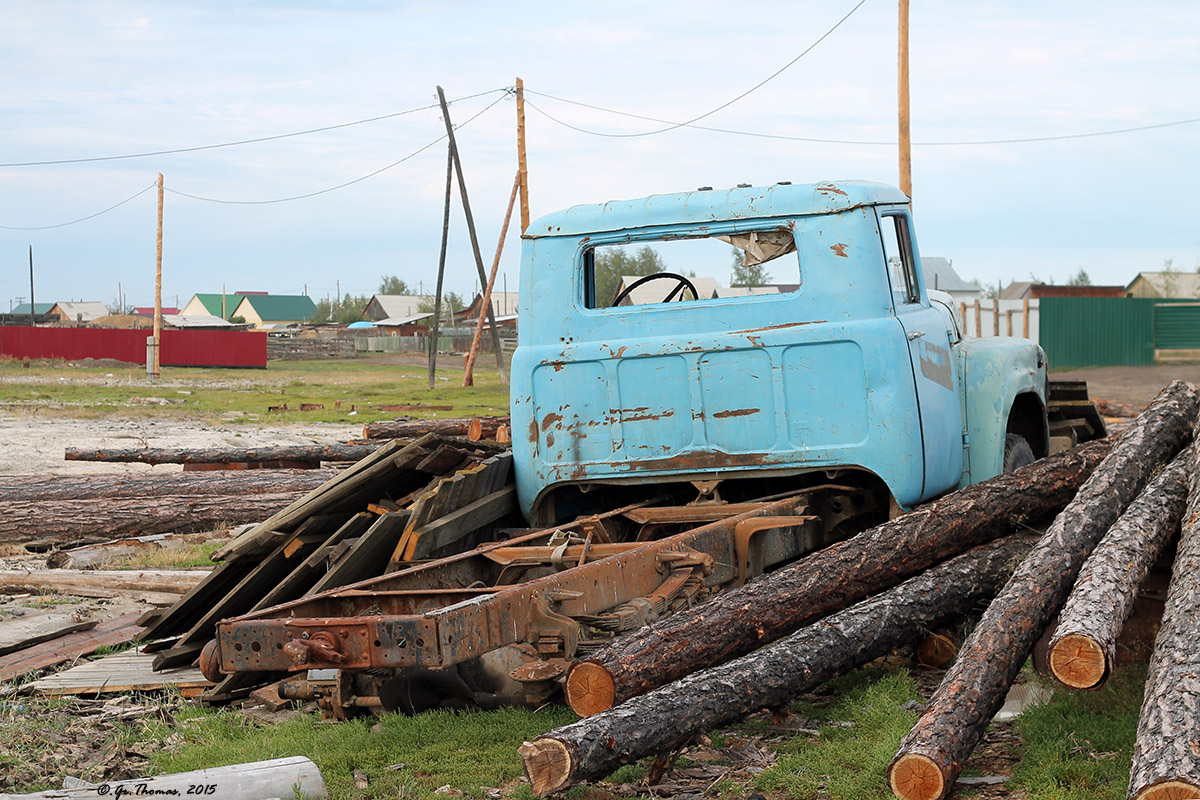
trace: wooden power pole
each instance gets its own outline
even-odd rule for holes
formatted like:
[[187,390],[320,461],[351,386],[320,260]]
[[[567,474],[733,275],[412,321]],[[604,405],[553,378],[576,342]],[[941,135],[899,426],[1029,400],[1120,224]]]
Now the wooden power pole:
[[162,317],[162,301],[161,297],[162,283],[163,212],[164,200],[164,181],[162,173],[158,173],[157,184],[157,218],[156,251],[155,304],[153,335],[154,344],[153,351],[153,363],[152,380],[157,381],[160,375],[160,360]]
[[516,80],[517,128],[518,162],[520,194],[521,224],[521,231],[523,235],[530,224],[530,217],[528,197],[527,169],[525,135],[525,124],[523,82],[519,76]]
[[909,0],[899,0],[898,51],[899,135],[899,159],[900,189],[912,199],[909,85]]
[[[478,239],[469,202],[459,153],[452,123],[442,87],[438,86],[437,91],[449,142],[449,147],[460,194],[478,274],[480,287],[485,287],[488,282],[479,248]],[[494,312],[490,305],[485,305],[488,322],[491,326],[491,336],[497,362],[497,368],[501,383],[507,385],[507,380],[498,332],[494,317]]]

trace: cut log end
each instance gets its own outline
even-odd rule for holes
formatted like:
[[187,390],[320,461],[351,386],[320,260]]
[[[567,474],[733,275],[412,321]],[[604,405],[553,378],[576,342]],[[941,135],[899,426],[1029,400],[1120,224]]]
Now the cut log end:
[[1200,796],[1200,787],[1195,784],[1176,780],[1172,780],[1147,787],[1137,794],[1135,800],[1192,800]]
[[1081,634],[1069,634],[1056,641],[1050,650],[1049,663],[1051,672],[1058,680],[1068,687],[1080,689],[1094,688],[1102,683],[1106,675],[1106,659],[1104,651],[1100,644],[1091,637]]
[[523,761],[525,773],[531,784],[532,793],[536,796],[543,797],[567,786],[571,769],[571,758],[565,745],[556,739],[541,738],[531,742],[525,742],[517,749]]
[[610,709],[615,703],[615,685],[612,675],[602,666],[594,662],[584,661],[575,663],[568,674],[564,690],[568,704],[573,711],[581,717],[587,717]]
[[957,654],[958,648],[954,641],[948,636],[942,633],[934,632],[924,638],[916,647],[915,654],[917,661],[923,665],[935,668],[945,667]]
[[904,800],[936,800],[944,795],[946,786],[944,777],[941,770],[934,761],[926,756],[908,753],[902,756],[893,763],[889,771],[889,784],[893,793]]

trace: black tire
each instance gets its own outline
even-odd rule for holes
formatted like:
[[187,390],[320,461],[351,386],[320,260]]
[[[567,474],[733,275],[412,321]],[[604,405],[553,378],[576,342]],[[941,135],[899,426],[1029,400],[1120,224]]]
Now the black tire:
[[1003,463],[1003,473],[1012,472],[1021,467],[1031,464],[1036,460],[1031,447],[1025,438],[1016,434],[1006,434],[1005,441]]

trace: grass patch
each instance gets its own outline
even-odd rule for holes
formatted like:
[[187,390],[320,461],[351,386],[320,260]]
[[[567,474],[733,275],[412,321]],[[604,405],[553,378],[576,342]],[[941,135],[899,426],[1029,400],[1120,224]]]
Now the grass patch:
[[1126,793],[1147,668],[1144,664],[1124,666],[1104,688],[1085,692],[1056,688],[1054,697],[1046,704],[1028,709],[1014,723],[1023,739],[1022,758],[1013,770],[1012,788],[1021,788],[1030,800],[1123,800]]
[[199,567],[213,567],[212,554],[229,542],[226,538],[171,548],[148,548],[141,552],[134,553],[106,564],[105,568],[122,569],[185,569]]
[[780,791],[796,797],[827,797],[833,800],[890,800],[893,796],[887,784],[886,772],[901,740],[917,719],[917,713],[901,707],[908,701],[921,699],[917,685],[907,672],[883,672],[875,670],[860,670],[834,682],[834,687],[843,693],[825,707],[802,703],[794,707],[795,712],[820,721],[820,735],[814,738],[791,736],[779,744],[777,763],[759,775],[755,782],[756,787],[765,791]]
[[[159,382],[149,383],[142,368],[77,366],[68,362],[36,362],[25,368],[18,361],[0,362],[0,407],[86,418],[117,416],[151,419],[198,419],[268,423],[322,422],[363,423],[393,418],[401,414],[417,417],[463,417],[508,414],[508,391],[493,369],[477,368],[474,388],[461,388],[462,370],[456,366],[437,370],[434,389],[428,389],[426,366],[389,356],[364,356],[353,359],[270,363],[262,370],[230,369],[164,368]],[[383,405],[452,406],[448,409],[382,410]],[[321,410],[299,412],[301,403],[325,405]],[[286,406],[288,411],[268,412],[268,408]]]
[[[177,715],[176,731],[181,731],[185,741],[173,752],[153,755],[152,762],[157,772],[170,773],[296,755],[310,757],[319,768],[334,800],[357,798],[445,798],[434,791],[447,784],[469,798],[485,798],[484,788],[496,788],[524,774],[516,748],[524,741],[577,718],[567,709],[556,705],[536,712],[524,709],[503,709],[492,712],[435,711],[412,717],[389,715],[334,724],[318,724],[318,715],[308,715],[264,728],[234,710],[185,709]],[[366,790],[355,787],[354,769],[364,773],[370,782]]]

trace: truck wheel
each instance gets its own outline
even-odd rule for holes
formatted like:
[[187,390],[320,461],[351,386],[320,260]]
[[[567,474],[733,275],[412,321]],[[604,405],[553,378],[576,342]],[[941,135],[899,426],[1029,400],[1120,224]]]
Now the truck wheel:
[[1003,461],[1003,473],[1012,472],[1021,467],[1031,464],[1035,461],[1035,457],[1029,444],[1025,438],[1016,434],[1006,434]]

